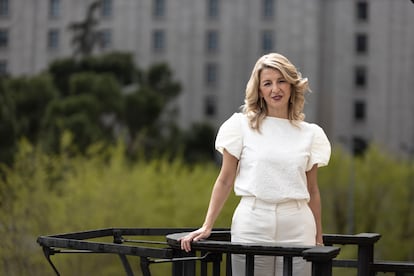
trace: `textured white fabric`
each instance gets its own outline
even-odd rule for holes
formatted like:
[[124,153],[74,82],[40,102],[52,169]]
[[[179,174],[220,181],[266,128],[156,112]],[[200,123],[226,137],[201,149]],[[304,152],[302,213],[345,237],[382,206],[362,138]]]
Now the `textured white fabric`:
[[[305,200],[298,201],[293,200],[277,204],[272,204],[261,201],[253,197],[242,197],[242,198],[234,213],[231,229],[232,243],[250,243],[263,244],[288,243],[291,245],[306,245],[315,246],[316,224],[312,212]],[[259,255],[255,257],[255,271],[254,276],[283,276],[283,257],[263,256]],[[311,264],[307,262],[301,257],[295,257],[293,260],[293,275],[298,276],[311,276]],[[232,255],[232,269],[233,275],[245,275],[245,255]]]
[[304,199],[309,200],[310,197],[307,188],[306,171],[310,170],[314,165],[323,166],[328,164],[331,151],[331,146],[324,132],[318,125],[305,122],[301,122],[297,125],[293,125],[289,120],[272,117],[265,117],[259,132],[249,127],[247,116],[241,113],[236,113],[223,123],[218,132],[215,145],[217,150],[222,153],[225,149],[239,160],[239,171],[235,183],[235,193],[239,196],[254,196],[262,200],[273,203],[282,202],[291,199]]

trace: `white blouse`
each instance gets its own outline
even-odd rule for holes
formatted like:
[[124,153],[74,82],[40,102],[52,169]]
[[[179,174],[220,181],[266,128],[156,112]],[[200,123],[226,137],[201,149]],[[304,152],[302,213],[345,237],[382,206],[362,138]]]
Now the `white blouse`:
[[289,120],[273,117],[266,117],[263,121],[259,132],[250,128],[247,116],[241,113],[234,113],[228,120],[223,123],[217,134],[215,146],[220,153],[225,149],[240,161],[234,189],[237,196],[254,196],[262,200],[272,203],[277,203],[292,199],[305,199],[309,201],[310,197],[307,188],[306,172],[311,169],[313,165],[324,166],[328,164],[331,152],[331,146],[325,133],[318,125],[305,122],[301,122],[297,125],[293,125]]

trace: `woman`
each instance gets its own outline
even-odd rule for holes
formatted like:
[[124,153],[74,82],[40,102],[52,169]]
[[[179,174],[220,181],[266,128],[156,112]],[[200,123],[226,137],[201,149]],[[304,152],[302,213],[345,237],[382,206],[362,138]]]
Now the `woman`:
[[[271,53],[260,58],[254,67],[246,88],[246,94],[242,112],[233,114],[220,128],[216,140],[216,149],[223,154],[222,166],[213,189],[206,217],[202,227],[181,239],[181,248],[187,252],[191,250],[191,242],[206,238],[210,235],[213,225],[233,187],[236,194],[242,198],[232,218],[231,235],[232,242],[247,243],[285,242],[302,245],[323,245],[322,232],[320,195],[317,182],[317,167],[327,165],[331,150],[330,144],[324,132],[319,126],[305,122],[303,113],[304,95],[308,90],[308,80],[302,77],[294,65],[285,57],[276,53]],[[282,259],[270,256],[255,256],[255,275],[282,275]],[[232,255],[232,275],[245,275],[244,255]],[[301,258],[294,258],[293,275],[311,275],[310,266]]]

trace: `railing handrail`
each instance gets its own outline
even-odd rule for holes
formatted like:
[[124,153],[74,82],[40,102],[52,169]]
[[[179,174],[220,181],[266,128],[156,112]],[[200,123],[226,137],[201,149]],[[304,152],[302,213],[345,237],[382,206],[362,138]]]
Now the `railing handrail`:
[[[376,233],[362,233],[354,235],[328,234],[323,235],[325,247],[308,247],[294,246],[287,244],[242,244],[230,243],[230,232],[228,228],[216,228],[209,239],[194,243],[193,248],[200,251],[209,251],[214,253],[210,257],[204,258],[197,257],[191,260],[200,260],[205,263],[215,261],[213,255],[219,253],[221,249],[226,249],[227,254],[243,252],[249,256],[251,262],[251,257],[255,255],[273,255],[290,257],[295,256],[301,256],[314,264],[335,258],[332,262],[334,266],[345,267],[353,267],[357,268],[359,276],[373,275],[377,272],[414,273],[414,262],[374,261],[374,245],[380,239],[381,235]],[[133,275],[125,255],[141,256],[141,265],[143,269],[150,263],[157,263],[157,260],[152,260],[148,258],[157,258],[160,262],[167,261],[182,262],[185,255],[180,249],[177,238],[187,232],[195,230],[194,228],[105,228],[86,231],[58,234],[38,237],[37,241],[42,248],[47,259],[55,271],[59,275],[49,256],[60,253],[112,253],[120,256],[127,275]],[[346,260],[336,259],[336,249],[331,245],[349,245],[347,244],[358,246],[358,258],[354,260]],[[134,242],[142,244],[159,242],[125,239],[129,236],[156,236],[168,239],[160,244],[171,246],[166,248],[159,248],[147,246],[136,246],[129,244]],[[105,237],[113,237],[113,243],[107,242],[88,241],[87,239],[102,238]],[[149,270],[143,275],[150,275]]]

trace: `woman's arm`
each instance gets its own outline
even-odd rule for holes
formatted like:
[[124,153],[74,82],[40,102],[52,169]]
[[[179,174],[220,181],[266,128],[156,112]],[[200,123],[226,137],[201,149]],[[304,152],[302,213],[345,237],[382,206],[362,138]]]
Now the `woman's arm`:
[[316,245],[323,245],[322,231],[321,212],[321,201],[319,189],[317,179],[317,172],[318,168],[316,163],[310,171],[306,172],[308,189],[310,196],[309,206],[314,216],[315,221],[316,225]]
[[207,238],[210,234],[213,227],[214,223],[218,216],[233,187],[234,182],[236,174],[238,164],[238,160],[232,155],[225,150],[223,152],[223,159],[221,169],[219,174],[216,180],[213,188],[207,213],[202,227],[197,230],[192,232],[186,236],[181,239],[181,248],[187,252],[191,251],[191,242],[196,241]]

